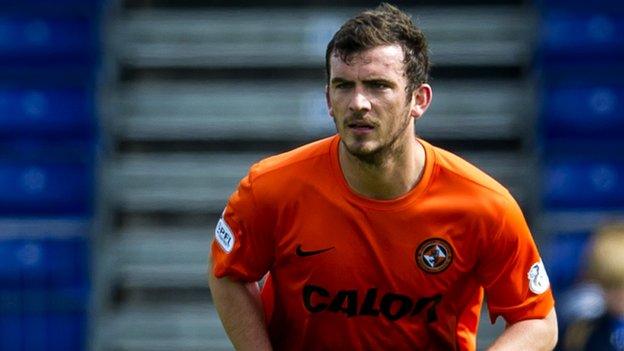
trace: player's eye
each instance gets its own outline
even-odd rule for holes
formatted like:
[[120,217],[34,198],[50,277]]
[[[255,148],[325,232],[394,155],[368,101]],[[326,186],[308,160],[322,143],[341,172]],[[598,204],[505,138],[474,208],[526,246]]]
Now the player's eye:
[[349,82],[341,82],[336,84],[333,86],[337,89],[347,89],[353,86],[353,84]]
[[375,81],[370,83],[370,87],[374,88],[375,89],[385,89],[390,87],[387,83],[379,81]]

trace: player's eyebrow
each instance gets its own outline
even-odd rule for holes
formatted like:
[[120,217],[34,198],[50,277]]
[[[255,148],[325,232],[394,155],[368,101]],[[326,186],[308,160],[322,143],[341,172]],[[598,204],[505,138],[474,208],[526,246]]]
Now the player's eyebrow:
[[366,84],[382,84],[393,87],[394,86],[396,85],[393,81],[382,78],[376,78],[372,77],[374,78],[369,78],[362,81]]
[[350,81],[343,78],[337,77],[336,77],[332,79],[330,83],[333,85],[341,83],[350,82]]
[[[363,80],[364,85],[365,84],[384,84],[390,86],[394,86],[396,85],[393,81],[382,78],[373,77]],[[331,85],[334,85],[342,83],[352,83],[352,81],[339,77],[335,77],[330,81]]]

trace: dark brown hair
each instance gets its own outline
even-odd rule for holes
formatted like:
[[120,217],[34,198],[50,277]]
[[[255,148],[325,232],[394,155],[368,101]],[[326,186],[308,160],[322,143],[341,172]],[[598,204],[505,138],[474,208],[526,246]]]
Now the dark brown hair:
[[341,26],[328,44],[325,57],[327,79],[329,84],[330,74],[330,60],[332,55],[337,54],[345,63],[354,54],[379,46],[397,44],[402,47],[404,54],[404,60],[405,74],[408,80],[407,90],[409,94],[421,84],[429,81],[429,62],[426,38],[422,32],[413,22],[410,16],[393,6],[386,3],[383,3],[375,9],[362,12],[355,17],[350,19]]

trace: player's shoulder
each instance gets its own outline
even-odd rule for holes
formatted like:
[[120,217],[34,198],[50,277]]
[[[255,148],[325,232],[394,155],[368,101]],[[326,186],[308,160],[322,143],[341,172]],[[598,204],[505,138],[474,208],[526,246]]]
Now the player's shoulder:
[[258,162],[251,167],[250,171],[250,175],[254,180],[259,179],[273,178],[283,180],[283,176],[292,176],[296,174],[305,174],[312,168],[314,168],[319,159],[328,159],[331,148],[337,137],[336,135],[312,142],[283,153],[268,157]]
[[504,202],[513,201],[513,199],[507,188],[502,185],[496,180],[479,168],[461,157],[451,152],[430,144],[429,146],[433,151],[435,159],[435,166],[439,169],[436,171],[444,176],[439,178],[443,178],[454,185],[450,188],[457,189],[462,189],[467,192],[478,193],[480,199],[485,200],[490,199]]

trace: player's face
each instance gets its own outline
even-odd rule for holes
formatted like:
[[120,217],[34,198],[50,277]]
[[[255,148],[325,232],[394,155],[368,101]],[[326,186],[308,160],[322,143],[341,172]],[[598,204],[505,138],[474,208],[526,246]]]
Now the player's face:
[[[399,143],[414,133],[413,128],[414,119],[420,117],[427,107],[431,96],[431,88],[424,83],[412,95],[406,92],[408,81],[405,75],[403,49],[398,45],[389,45],[376,47],[353,55],[345,62],[338,55],[333,55],[330,60],[330,80],[326,92],[328,107],[342,141],[348,152],[361,159],[366,159],[385,150],[391,150]],[[423,88],[427,94],[424,101],[420,96]]]

